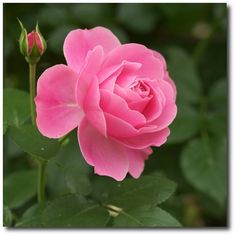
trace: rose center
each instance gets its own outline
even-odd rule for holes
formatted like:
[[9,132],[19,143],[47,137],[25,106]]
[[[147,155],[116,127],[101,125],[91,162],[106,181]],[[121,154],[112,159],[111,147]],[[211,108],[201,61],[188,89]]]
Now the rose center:
[[140,80],[138,80],[134,81],[130,86],[130,89],[134,91],[140,95],[140,97],[144,98],[145,97],[149,96],[150,92],[150,88],[144,81]]

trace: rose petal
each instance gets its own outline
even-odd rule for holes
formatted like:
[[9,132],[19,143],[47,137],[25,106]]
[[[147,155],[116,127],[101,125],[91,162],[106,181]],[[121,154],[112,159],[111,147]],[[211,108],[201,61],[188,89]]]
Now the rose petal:
[[140,100],[140,95],[136,92],[129,88],[123,88],[116,84],[115,83],[114,92],[114,93],[121,97],[129,104],[131,102],[135,101]]
[[63,136],[78,126],[83,115],[82,111],[78,106],[76,102],[75,95],[75,85],[78,78],[78,74],[66,66],[64,65],[56,65],[44,71],[38,80],[37,87],[37,95],[35,99],[37,116],[36,122],[39,130],[43,135],[52,138],[58,138]]
[[131,110],[128,106],[125,100],[120,97],[117,95],[110,92],[106,90],[101,89],[100,92],[101,98],[100,105],[104,112],[109,113],[120,118],[134,126],[137,126],[142,125],[146,123],[146,119],[145,118],[142,114],[137,111]]
[[165,129],[155,132],[143,133],[133,137],[122,138],[116,139],[119,142],[130,148],[138,149],[142,149],[146,148],[150,146],[160,146],[166,142],[168,135],[169,137],[170,132],[169,128],[165,128]]
[[175,118],[177,113],[177,106],[174,103],[170,104],[169,104],[164,107],[161,114],[157,119],[150,123],[157,126],[158,127],[154,130],[160,130],[170,125]]
[[175,92],[173,88],[169,82],[165,80],[159,80],[161,81],[157,81],[157,88],[161,89],[161,90],[164,95],[165,101],[165,105],[175,103]]
[[96,74],[100,68],[102,62],[103,54],[103,50],[101,46],[96,46],[93,50],[89,51],[86,58],[86,62],[80,74],[79,73],[79,78],[76,85],[77,95],[77,101],[83,108],[84,106],[84,101],[85,97],[87,94],[93,80],[96,75]]
[[128,171],[129,166],[129,162],[127,156],[126,149],[121,145],[103,136],[95,129],[94,129],[86,119],[83,119],[79,128],[78,134],[78,138],[81,150],[82,153],[85,159],[90,165],[94,166],[95,173],[102,175],[110,176],[118,181],[120,181],[124,179]]
[[105,73],[106,74],[109,69],[109,68],[113,68],[120,63],[125,60],[126,61],[138,63],[142,64],[142,66],[139,70],[138,74],[140,77],[144,77],[152,79],[163,79],[164,77],[164,69],[161,60],[158,59],[154,57],[152,51],[145,47],[145,46],[138,44],[124,44],[120,46],[111,51],[106,57],[102,66],[101,72],[99,74],[99,79],[101,83],[104,79],[103,73]]
[[98,80],[95,76],[87,93],[87,95],[84,104],[84,111],[88,120],[98,131],[105,136],[107,136],[107,131],[106,122],[105,118],[104,113],[99,104],[100,102],[100,96],[99,89]]
[[114,90],[115,83],[117,86],[117,84],[122,87],[126,87],[133,83],[137,73],[141,67],[142,65],[139,63],[130,62],[126,61],[122,61],[117,67],[111,69],[110,67],[108,72],[101,71],[98,75],[99,79],[100,77],[104,78],[99,80],[102,81],[102,80],[104,81],[100,83],[100,88],[105,89],[112,91]]
[[66,60],[68,65],[79,73],[85,62],[86,56],[89,50],[91,50],[98,45],[102,46],[102,47],[104,51],[105,55],[112,50],[120,45],[119,41],[113,33],[109,30],[103,27],[96,27],[89,30],[86,29],[84,30],[79,29],[71,31],[67,36],[64,42],[64,46],[63,49]]
[[152,50],[152,52],[154,56],[155,57],[159,59],[160,60],[161,60],[164,70],[165,69],[166,71],[167,67],[166,62],[163,56],[158,52],[154,50]]
[[165,60],[163,56],[158,52],[153,50],[153,55],[157,58],[161,60],[164,68],[165,70],[164,80],[166,80],[172,87],[174,92],[174,96],[176,99],[176,94],[177,92],[175,84],[172,79],[171,79],[167,70],[167,65]]
[[82,107],[87,118],[95,128],[97,128],[102,134],[106,136],[106,123],[104,115],[102,110],[99,105],[100,101],[100,97],[98,81],[96,74],[99,69],[102,62],[103,54],[103,50],[101,46],[96,46],[93,50],[89,52],[86,58],[86,63],[83,68],[80,74],[76,87],[77,102]]
[[174,96],[173,97],[175,101],[176,99],[177,91],[176,86],[174,82],[170,77],[168,71],[165,72],[164,80],[168,82],[171,86],[172,87]]
[[132,177],[137,178],[135,179],[139,178],[144,169],[144,163],[147,158],[148,160],[148,154],[149,156],[150,152],[146,150],[139,150],[131,149],[127,148],[128,155],[129,159],[129,173],[130,173]]
[[105,116],[107,127],[107,131],[110,136],[114,137],[119,139],[121,136],[121,138],[125,137],[126,138],[130,137],[132,138],[140,134],[142,134],[154,132],[157,127],[156,125],[150,125],[142,127],[138,129],[134,127],[129,123],[115,116],[105,112],[104,114]]
[[130,102],[129,104],[128,102],[128,105],[131,109],[136,110],[143,114],[143,112],[146,107],[149,103],[153,96],[149,97],[145,97],[145,98]]
[[119,118],[111,114],[105,112],[104,114],[105,114],[106,123],[107,127],[107,131],[110,136],[117,137],[127,137],[137,135],[138,131],[130,124],[122,119]]
[[156,119],[161,113],[163,108],[163,104],[165,104],[165,98],[162,91],[157,84],[157,80],[147,80],[146,78],[145,82],[147,83],[151,90],[152,97],[150,100],[150,101],[143,111],[144,112],[142,112],[147,120],[147,122],[150,122]]

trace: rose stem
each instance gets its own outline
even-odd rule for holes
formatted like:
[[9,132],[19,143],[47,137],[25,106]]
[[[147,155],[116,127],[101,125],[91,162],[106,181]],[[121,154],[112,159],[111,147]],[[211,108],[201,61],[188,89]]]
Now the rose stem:
[[29,75],[30,91],[30,98],[31,112],[32,124],[35,125],[36,123],[35,106],[34,102],[35,94],[35,85],[36,69],[36,64],[29,64]]
[[[36,125],[36,120],[35,105],[34,100],[35,96],[35,92],[36,88],[35,89],[36,79],[36,63],[33,64],[29,63],[29,74],[30,92],[30,98],[31,112],[32,124],[35,125]],[[45,198],[45,173],[46,161],[45,161],[42,159],[38,159],[38,201],[39,203],[44,202]]]

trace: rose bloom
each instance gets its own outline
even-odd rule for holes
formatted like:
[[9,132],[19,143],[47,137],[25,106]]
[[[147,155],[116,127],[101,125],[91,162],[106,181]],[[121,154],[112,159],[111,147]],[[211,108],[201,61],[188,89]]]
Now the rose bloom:
[[177,108],[175,103],[176,97],[176,88],[169,76],[164,58],[157,52],[147,48],[143,45],[132,43],[122,45],[112,32],[102,27],[98,27],[88,30],[79,29],[71,31],[67,36],[64,43],[64,53],[67,65],[60,64],[49,68],[40,76],[37,86],[37,97],[35,98],[37,114],[37,125],[40,132],[45,136],[51,138],[60,138],[78,126],[78,140],[81,151],[87,163],[93,166],[96,174],[109,176],[119,181],[124,179],[128,172],[136,179],[140,176],[144,168],[144,162],[152,152],[151,146],[160,146],[165,143],[170,132],[168,127],[176,116]]

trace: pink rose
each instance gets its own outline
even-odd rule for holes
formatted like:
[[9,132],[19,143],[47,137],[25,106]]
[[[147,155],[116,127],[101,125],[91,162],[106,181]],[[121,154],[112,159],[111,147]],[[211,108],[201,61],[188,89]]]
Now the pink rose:
[[177,110],[175,102],[176,98],[176,91],[174,83],[169,77],[164,58],[157,52],[151,50],[142,45],[133,43],[121,45],[118,39],[107,28],[97,27],[89,30],[78,29],[70,32],[67,36],[64,43],[64,54],[68,65],[56,65],[46,70],[39,78],[37,88],[37,97],[35,98],[37,114],[37,126],[42,134],[50,138],[60,138],[78,126],[78,140],[83,155],[88,164],[94,166],[95,173],[112,177],[117,180],[123,180],[128,172],[135,178],[139,177],[144,168],[144,162],[152,152],[150,146],[159,146],[165,143],[170,132],[168,127],[175,117]]

